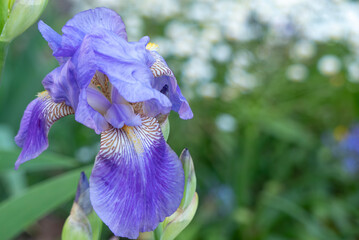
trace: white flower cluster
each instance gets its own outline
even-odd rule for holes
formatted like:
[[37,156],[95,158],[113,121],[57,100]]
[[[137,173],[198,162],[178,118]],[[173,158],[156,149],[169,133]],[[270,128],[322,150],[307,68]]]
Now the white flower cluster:
[[[157,43],[160,47],[160,53],[167,59],[182,82],[183,88],[186,96],[199,96],[213,98],[221,96],[229,100],[237,96],[239,92],[244,93],[259,85],[263,79],[254,72],[261,68],[260,62],[273,62],[273,57],[265,51],[252,47],[251,43],[264,45],[268,48],[279,46],[289,47],[289,57],[292,64],[288,64],[285,76],[290,80],[299,82],[307,79],[309,70],[305,62],[316,58],[320,58],[317,64],[318,71],[325,76],[332,76],[344,69],[348,72],[348,77],[351,82],[359,82],[359,2],[344,0],[225,0],[218,1],[214,0],[135,0],[130,2],[114,0],[71,0],[75,12],[104,5],[115,10],[124,18],[130,40],[137,40],[144,35],[151,35],[151,41]],[[343,44],[350,51],[350,55],[343,63],[341,58],[329,52],[320,57],[317,50],[318,44],[325,44],[333,42]],[[171,56],[175,56],[176,62],[172,65]]]

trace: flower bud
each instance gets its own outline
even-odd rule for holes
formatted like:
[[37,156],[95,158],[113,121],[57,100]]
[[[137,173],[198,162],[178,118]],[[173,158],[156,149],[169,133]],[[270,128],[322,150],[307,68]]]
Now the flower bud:
[[172,215],[168,217],[161,223],[159,225],[155,232],[157,239],[166,240],[171,240],[178,236],[192,220],[196,212],[198,204],[198,196],[196,192],[196,179],[194,167],[192,159],[188,149],[184,149],[180,157],[183,166],[185,177],[185,184],[183,196],[182,201],[178,209]]
[[38,18],[45,8],[47,4],[47,0],[6,0],[2,2],[0,7],[1,13],[0,26],[2,30],[0,37],[0,42],[9,42],[13,39],[19,35],[32,25]]
[[83,171],[81,174],[74,203],[72,207],[70,215],[67,219],[64,225],[62,233],[62,240],[69,240],[73,239],[86,240],[93,240],[98,239],[101,231],[102,223],[95,212],[94,212],[90,201],[89,192],[89,183],[86,176]]
[[185,179],[184,193],[183,196],[180,206],[180,208],[185,208],[191,203],[195,193],[196,189],[196,178],[193,161],[188,149],[186,147],[182,152],[180,156],[180,160],[181,160],[184,171]]
[[163,240],[171,240],[178,236],[187,226],[191,221],[193,218],[196,212],[198,204],[198,196],[196,192],[195,192],[193,197],[191,201],[187,207],[183,209],[184,208],[178,208],[176,212],[169,217],[167,217],[163,223],[162,234],[160,239]]

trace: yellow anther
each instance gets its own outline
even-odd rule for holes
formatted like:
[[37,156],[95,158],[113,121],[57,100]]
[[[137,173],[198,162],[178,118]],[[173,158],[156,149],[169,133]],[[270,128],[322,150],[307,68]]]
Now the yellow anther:
[[45,91],[40,92],[36,95],[38,96],[36,97],[43,98],[49,97],[49,95],[47,91],[45,90]]
[[146,49],[149,50],[154,51],[158,51],[159,47],[157,44],[149,42],[146,46]]

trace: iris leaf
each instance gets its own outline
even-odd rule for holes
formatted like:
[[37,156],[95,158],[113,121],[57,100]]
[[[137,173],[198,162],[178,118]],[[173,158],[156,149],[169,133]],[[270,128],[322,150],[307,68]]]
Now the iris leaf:
[[[52,153],[47,153],[45,152],[35,159],[31,161],[25,163],[20,166],[20,169],[30,171],[52,170],[57,169],[68,169],[76,167],[79,165],[75,159],[68,157]],[[15,162],[21,152],[18,150],[4,150],[0,149],[0,172],[3,170],[9,170],[9,169],[13,170]]]
[[55,209],[60,205],[70,200],[74,197],[80,172],[83,171],[89,175],[93,165],[82,167],[68,172],[30,187],[28,190],[23,193],[6,200],[0,203],[0,233],[1,239],[9,239],[17,235],[34,222]]
[[304,226],[307,232],[316,237],[316,239],[327,240],[338,240],[334,232],[330,228],[318,221],[307,213],[307,212],[294,202],[293,202],[286,198],[278,196],[271,196],[269,195],[267,200],[266,205],[283,213],[287,214],[300,223]]

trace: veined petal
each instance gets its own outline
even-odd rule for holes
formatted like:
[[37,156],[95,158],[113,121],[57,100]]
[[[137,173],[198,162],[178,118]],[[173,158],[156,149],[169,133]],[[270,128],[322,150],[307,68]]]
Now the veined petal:
[[96,8],[84,11],[77,14],[71,19],[66,23],[62,29],[63,34],[62,39],[62,49],[53,54],[56,56],[72,56],[77,49],[80,45],[83,39],[87,34],[91,34],[95,31],[99,29],[103,29],[112,32],[127,41],[127,35],[124,24],[121,17],[114,11],[110,9],[106,8]]
[[160,127],[155,118],[142,117],[142,126],[132,127],[125,126],[121,129],[112,128],[102,133],[101,138],[101,147],[90,178],[90,197],[94,210],[115,235],[133,239],[138,237],[139,232],[153,231],[161,221],[176,211],[181,201],[184,187],[184,176],[181,164],[177,156],[164,140]]
[[73,109],[65,104],[64,102],[60,103],[55,103],[51,98],[46,91],[39,94],[37,98],[30,103],[26,109],[20,125],[20,129],[15,139],[17,145],[23,149],[15,164],[16,170],[19,166],[19,165],[40,155],[43,151],[47,149],[48,145],[48,138],[47,138],[49,130],[53,123],[59,119],[65,116],[73,113]]
[[[171,110],[178,112],[182,119],[189,119],[193,117],[192,111],[186,99],[182,94],[177,82],[176,78],[171,70],[167,65],[164,59],[155,51],[150,51],[152,55],[155,59],[155,63],[151,67],[152,74],[155,78],[153,82],[152,81],[152,86],[159,91],[160,91],[169,98],[172,104]],[[145,103],[145,108],[149,112],[156,112],[157,106],[153,104],[150,100],[148,103]]]

